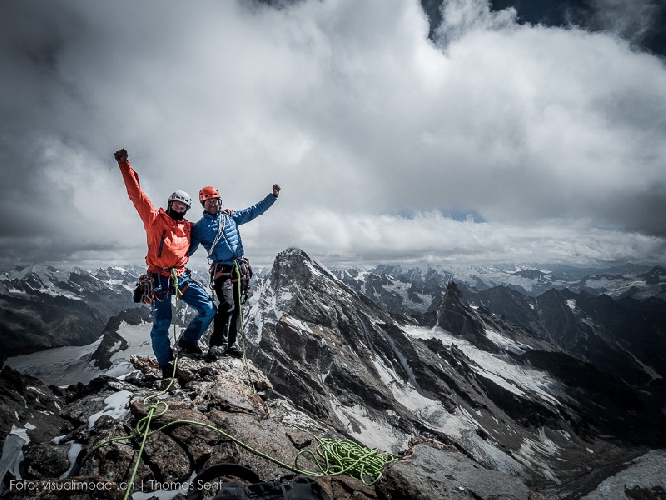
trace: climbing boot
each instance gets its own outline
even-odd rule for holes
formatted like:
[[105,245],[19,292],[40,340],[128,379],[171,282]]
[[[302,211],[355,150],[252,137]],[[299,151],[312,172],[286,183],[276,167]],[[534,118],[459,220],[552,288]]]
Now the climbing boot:
[[239,358],[242,357],[242,352],[236,345],[232,345],[225,351],[225,355],[228,356],[235,357]]
[[203,355],[203,352],[196,342],[190,342],[185,340],[181,337],[178,341],[178,346],[183,352],[194,355],[201,356]]
[[205,356],[206,361],[212,362],[215,361],[220,358],[224,355],[224,350],[220,347],[221,346],[211,345],[208,350],[206,357]]
[[173,365],[170,361],[167,365],[160,366],[161,374],[162,372],[162,377],[163,379],[167,379],[171,378],[174,374],[173,373],[173,369],[174,369]]

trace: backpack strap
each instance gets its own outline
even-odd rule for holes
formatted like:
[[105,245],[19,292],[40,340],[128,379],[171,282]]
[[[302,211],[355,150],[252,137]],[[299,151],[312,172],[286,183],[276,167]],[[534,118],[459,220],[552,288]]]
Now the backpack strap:
[[201,471],[193,480],[188,491],[188,500],[201,500],[203,497],[203,492],[207,490],[205,484],[218,477],[223,476],[233,476],[251,483],[257,483],[261,481],[259,477],[254,471],[247,467],[238,464],[228,463],[221,463],[209,467]]

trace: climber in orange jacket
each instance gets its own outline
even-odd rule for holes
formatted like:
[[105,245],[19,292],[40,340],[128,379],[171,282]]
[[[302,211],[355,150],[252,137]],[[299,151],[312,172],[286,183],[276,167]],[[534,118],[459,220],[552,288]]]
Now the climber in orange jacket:
[[184,219],[184,215],[191,206],[191,198],[185,191],[176,191],[169,196],[166,211],[161,208],[157,210],[140,186],[138,174],[133,170],[128,159],[128,153],[124,148],[115,152],[114,156],[121,172],[130,199],[133,203],[142,221],[146,232],[148,251],[146,257],[148,268],[147,274],[152,278],[155,291],[152,307],[153,311],[153,327],[151,331],[152,347],[164,377],[171,376],[173,368],[170,363],[173,358],[173,353],[169,337],[169,329],[172,319],[171,295],[174,291],[173,271],[178,277],[178,291],[180,300],[194,308],[198,313],[181,335],[177,343],[179,348],[191,354],[202,355],[198,341],[213,320],[216,310],[213,300],[201,286],[191,278],[189,270],[185,268],[188,258],[188,251],[193,223]]

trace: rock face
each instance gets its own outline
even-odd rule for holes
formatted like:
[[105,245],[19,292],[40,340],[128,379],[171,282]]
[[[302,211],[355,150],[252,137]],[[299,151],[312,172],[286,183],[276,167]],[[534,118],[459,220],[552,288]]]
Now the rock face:
[[[661,322],[650,323],[649,335],[626,331],[630,324],[602,297],[557,290],[539,297],[526,297],[506,287],[477,292],[448,281],[439,301],[431,303],[419,320],[389,313],[297,249],[290,249],[279,254],[246,307],[244,345],[248,360],[226,358],[210,363],[187,357],[179,359],[176,383],[167,389],[153,359],[132,357],[133,372],[120,378],[98,377],[89,383],[57,388],[5,368],[0,377],[0,429],[5,437],[0,471],[6,498],[36,498],[24,485],[38,485],[41,496],[70,499],[72,481],[103,485],[104,495],[87,492],[80,498],[122,498],[135,466],[135,487],[146,493],[190,480],[195,472],[217,462],[248,464],[264,479],[288,473],[297,466],[318,474],[319,469],[308,449],[314,451],[322,438],[351,441],[362,447],[392,454],[375,484],[346,475],[326,475],[318,479],[332,498],[377,499],[511,499],[580,498],[654,448],[665,446],[664,381],[652,363],[662,358],[648,349],[630,356],[646,337],[654,348],[661,348]],[[125,311],[110,320],[94,359],[104,367],[124,344],[120,329],[146,328],[146,308]],[[651,304],[623,298],[636,323]],[[661,484],[640,484],[631,492],[659,491]],[[151,422],[145,442],[141,431],[150,416]],[[528,272],[525,279],[544,279]]]
[[3,346],[0,356],[0,362],[12,356],[60,346],[83,345],[91,343],[99,337],[109,317],[133,305],[131,291],[138,278],[138,269],[128,269],[110,268],[93,273],[78,269],[68,272],[60,271],[52,267],[31,266],[26,268],[18,268],[13,272],[0,275],[0,340]]
[[[401,450],[415,436],[427,436],[452,445],[484,467],[518,476],[552,494],[566,487],[579,492],[591,487],[588,468],[603,469],[646,445],[661,446],[664,438],[664,418],[657,388],[644,398],[640,394],[649,387],[634,388],[619,379],[566,352],[550,339],[535,337],[532,332],[482,307],[471,308],[455,285],[450,284],[437,312],[438,327],[431,330],[408,325],[364,298],[295,248],[279,255],[253,306],[247,327],[251,356],[272,382],[276,391],[289,397],[298,407],[369,446],[382,446],[390,451]],[[628,445],[600,438],[604,435],[620,436],[632,442]]]
[[[652,413],[656,419],[636,426],[636,421],[621,422],[626,419],[620,416],[613,434],[623,435],[632,430],[642,433],[639,428],[644,425],[648,430],[660,420],[661,409],[666,401],[666,311],[660,299],[651,299],[641,302],[631,298],[614,300],[605,295],[593,296],[585,292],[575,294],[566,290],[552,290],[534,299],[523,296],[505,287],[480,292],[472,299],[493,314],[502,318],[528,333],[531,337],[544,340],[561,353],[557,356],[540,353],[528,353],[526,359],[535,366],[548,370],[576,390],[576,385],[591,390],[594,394],[613,393],[611,406],[615,406],[620,413],[637,411],[643,417]],[[648,432],[644,442],[652,442],[659,437]],[[590,415],[598,415],[597,411],[590,409]]]
[[[290,472],[300,451],[313,449],[317,439],[344,439],[342,434],[293,407],[289,401],[277,395],[267,378],[249,361],[246,367],[241,359],[226,358],[213,363],[185,358],[179,359],[176,382],[163,394],[167,381],[157,379],[154,361],[134,357],[136,370],[123,381],[102,377],[87,386],[47,387],[37,380],[25,379],[50,404],[26,398],[26,407],[32,412],[41,407],[50,408],[56,425],[47,425],[24,414],[29,442],[24,448],[24,457],[17,471],[22,478],[15,478],[12,470],[6,471],[3,499],[72,498],[72,490],[89,484],[89,489],[77,492],[80,499],[105,498],[123,498],[134,467],[138,463],[133,489],[146,493],[168,489],[176,496],[181,484],[192,480],[193,472],[223,461],[248,465],[266,480]],[[344,475],[317,478],[332,499],[448,498],[449,491],[468,491],[466,498],[495,498],[493,490],[505,492],[513,498],[528,499],[529,489],[516,478],[484,469],[454,448],[435,441],[422,439],[405,448],[405,456],[384,469],[382,479],[374,485],[365,484],[376,478],[364,477],[366,482]],[[318,474],[320,468],[303,454],[297,466]],[[135,428],[152,413],[150,432],[146,439]],[[6,368],[2,373],[1,382],[16,383],[23,377]],[[447,465],[447,472],[431,472],[436,464]],[[493,478],[492,487],[484,481]]]

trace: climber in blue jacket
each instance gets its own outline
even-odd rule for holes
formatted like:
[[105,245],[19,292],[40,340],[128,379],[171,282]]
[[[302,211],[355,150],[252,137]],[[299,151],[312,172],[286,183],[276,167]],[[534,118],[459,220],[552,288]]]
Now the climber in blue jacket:
[[206,186],[199,191],[199,199],[204,209],[203,217],[193,226],[188,254],[192,255],[201,243],[208,252],[208,259],[212,262],[210,270],[211,278],[219,303],[214,319],[213,332],[210,339],[207,359],[214,360],[223,355],[242,356],[241,352],[236,345],[241,307],[241,292],[239,284],[242,276],[247,276],[247,262],[244,258],[244,251],[238,226],[251,221],[268,210],[277,199],[281,188],[275,183],[272,188],[272,193],[256,204],[243,210],[236,211],[230,214],[221,211],[221,196],[218,190],[212,186]]

